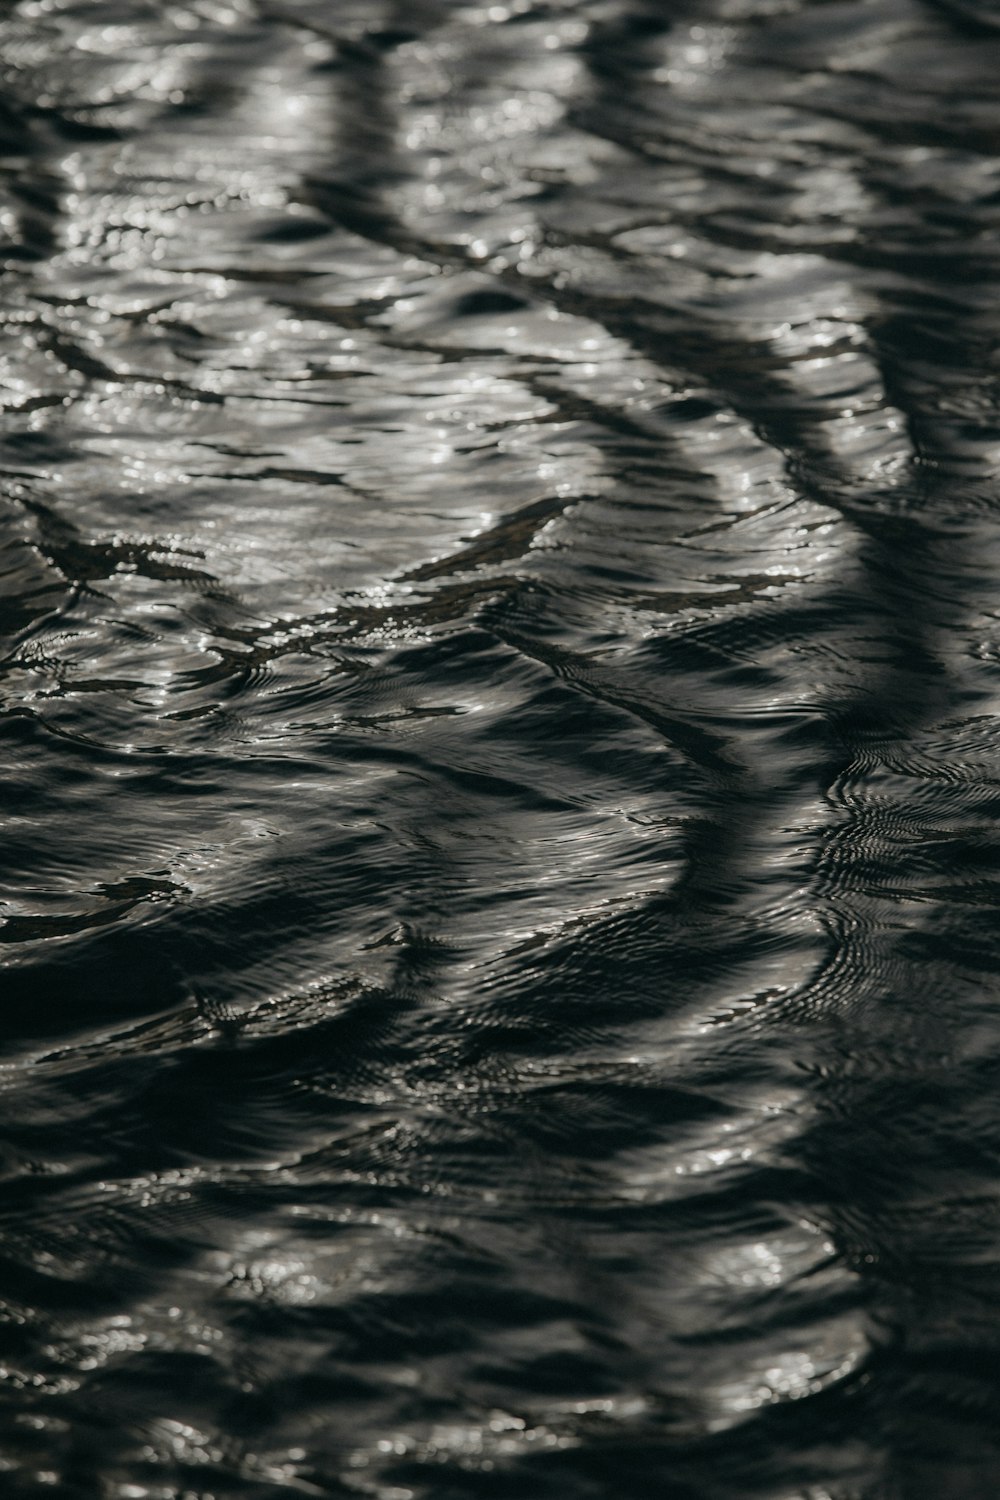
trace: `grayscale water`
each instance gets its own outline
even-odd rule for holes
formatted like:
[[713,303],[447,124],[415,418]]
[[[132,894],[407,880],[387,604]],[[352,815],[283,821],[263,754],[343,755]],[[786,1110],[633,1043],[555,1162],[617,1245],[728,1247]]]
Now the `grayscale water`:
[[5,0],[0,9],[2,695],[0,1495],[73,1500],[996,1500],[1000,1483],[1000,12],[988,0]]

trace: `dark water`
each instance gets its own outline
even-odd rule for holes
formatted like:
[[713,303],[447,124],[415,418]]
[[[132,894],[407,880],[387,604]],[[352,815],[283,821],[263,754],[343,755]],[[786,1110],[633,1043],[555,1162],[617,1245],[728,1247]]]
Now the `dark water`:
[[295,1495],[415,1500],[979,1500],[1000,1494],[1000,399],[1000,14],[989,0],[187,0],[9,0],[0,8],[2,304],[3,898],[0,1494],[61,1500],[262,1500]]

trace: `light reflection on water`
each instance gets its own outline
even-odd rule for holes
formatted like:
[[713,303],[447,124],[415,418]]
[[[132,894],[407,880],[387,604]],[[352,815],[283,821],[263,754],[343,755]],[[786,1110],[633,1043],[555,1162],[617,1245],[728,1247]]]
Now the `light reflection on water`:
[[104,5],[22,0],[0,17],[3,82],[0,601],[7,643],[0,694],[5,788],[2,1298],[3,1472],[24,1496],[371,1495],[385,1500],[676,1495],[679,1500],[979,1500],[996,1492],[994,1283],[996,1260],[996,666],[997,28],[979,0],[461,4],[446,0]]

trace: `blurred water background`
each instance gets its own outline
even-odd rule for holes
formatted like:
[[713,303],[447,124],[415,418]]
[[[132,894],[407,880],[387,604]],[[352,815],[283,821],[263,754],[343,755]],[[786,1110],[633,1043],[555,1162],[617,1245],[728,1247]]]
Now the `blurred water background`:
[[1000,1491],[1000,716],[1000,15],[988,0],[6,0],[0,7],[0,459],[2,898],[0,1294],[0,1488],[15,1500],[350,1500],[993,1500]]

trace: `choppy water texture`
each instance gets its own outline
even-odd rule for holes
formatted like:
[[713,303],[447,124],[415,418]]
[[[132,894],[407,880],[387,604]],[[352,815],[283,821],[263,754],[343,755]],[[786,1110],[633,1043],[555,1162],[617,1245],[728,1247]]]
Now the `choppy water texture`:
[[1000,20],[990,0],[69,0],[23,0],[0,10],[2,301],[3,916],[0,1485],[16,1500],[261,1500],[288,1495],[424,1500],[983,1500],[1000,1493],[1000,924],[1000,410]]

